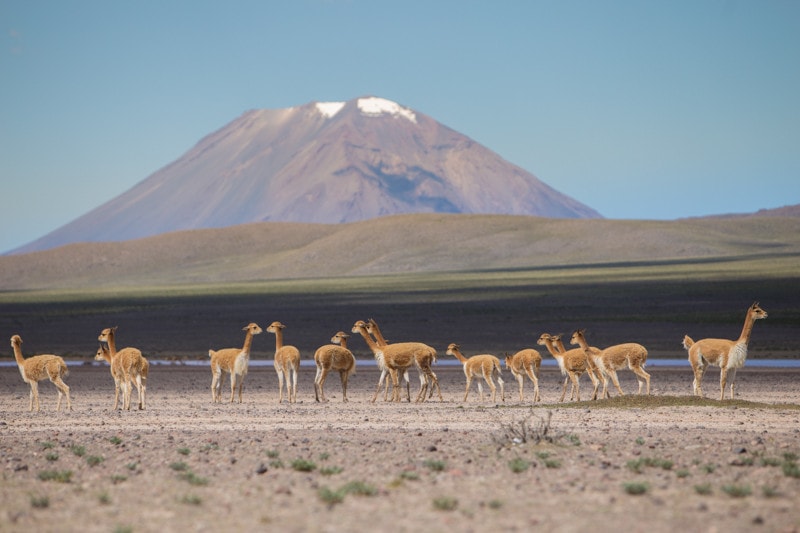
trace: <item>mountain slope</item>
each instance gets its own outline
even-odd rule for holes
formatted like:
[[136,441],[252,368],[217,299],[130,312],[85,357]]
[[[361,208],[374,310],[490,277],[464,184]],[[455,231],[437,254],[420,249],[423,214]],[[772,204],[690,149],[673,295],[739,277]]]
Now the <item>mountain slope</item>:
[[710,260],[768,254],[800,256],[800,217],[747,217],[728,219],[712,218],[665,221],[571,220],[518,216],[417,214],[385,217],[374,220],[336,225],[270,222],[241,225],[228,228],[185,231],[117,243],[75,244],[41,252],[0,257],[0,290],[132,286],[183,283],[204,283],[384,274],[526,268],[587,264],[687,260]]
[[426,212],[515,214],[570,218],[600,218],[596,211],[564,195],[465,136],[420,113],[379,98],[367,97],[339,103],[312,103],[287,109],[250,111],[205,138],[182,157],[147,178],[128,191],[70,223],[15,251],[24,253],[76,242],[119,241],[186,229],[217,228],[259,221],[346,223],[394,214]]

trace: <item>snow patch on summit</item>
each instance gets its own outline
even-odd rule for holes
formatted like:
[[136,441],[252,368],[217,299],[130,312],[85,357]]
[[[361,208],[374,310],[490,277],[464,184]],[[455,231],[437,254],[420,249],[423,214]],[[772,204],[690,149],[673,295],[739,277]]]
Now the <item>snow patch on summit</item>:
[[316,105],[317,110],[326,118],[331,118],[334,116],[345,106],[346,102],[317,102]]
[[357,104],[360,111],[367,116],[378,116],[384,114],[389,114],[398,117],[402,117],[416,124],[416,117],[414,112],[409,109],[403,107],[392,101],[376,97],[370,97],[368,98],[362,98],[358,99]]

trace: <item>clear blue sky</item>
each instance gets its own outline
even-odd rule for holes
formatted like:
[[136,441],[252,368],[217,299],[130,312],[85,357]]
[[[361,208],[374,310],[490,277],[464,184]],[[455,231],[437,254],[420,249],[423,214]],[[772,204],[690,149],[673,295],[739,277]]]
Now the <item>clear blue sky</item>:
[[38,238],[119,194],[183,154],[200,139],[250,109],[287,107],[314,101],[348,100],[365,94],[385,97],[422,112],[469,136],[563,192],[587,204],[608,218],[665,219],[733,212],[748,212],[800,202],[800,1],[715,0],[457,1],[376,0],[214,1],[140,0],[59,1],[0,0],[0,173],[3,208],[0,236],[0,253]]

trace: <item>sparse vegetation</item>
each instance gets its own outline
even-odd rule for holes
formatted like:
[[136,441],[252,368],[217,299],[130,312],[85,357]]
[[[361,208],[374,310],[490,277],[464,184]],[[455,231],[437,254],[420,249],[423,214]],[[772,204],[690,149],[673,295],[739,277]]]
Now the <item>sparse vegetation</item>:
[[697,494],[704,495],[710,495],[712,492],[712,487],[710,483],[702,483],[704,484],[699,484],[694,486],[694,489]]
[[72,445],[71,448],[70,448],[73,454],[79,457],[83,457],[85,455],[86,451],[85,447],[81,445]]
[[413,470],[405,470],[400,473],[400,479],[414,481],[419,480],[419,474],[417,471]]
[[320,474],[327,476],[328,476],[341,473],[343,470],[341,467],[337,466],[327,466],[329,467],[324,467],[320,468]]
[[795,478],[800,478],[800,467],[796,462],[792,461],[786,461],[782,466],[782,470],[785,476]]
[[190,453],[190,449],[185,447],[182,447],[177,449],[177,453],[178,453],[181,455],[188,456]]
[[508,462],[508,465],[512,472],[516,473],[520,473],[526,471],[530,466],[530,462],[519,457],[516,457]]
[[347,494],[352,494],[362,496],[373,496],[377,494],[377,489],[371,485],[361,481],[351,481],[342,487],[341,491],[342,490]]
[[637,473],[641,473],[645,467],[657,467],[666,470],[670,470],[673,466],[673,462],[669,460],[657,458],[641,458],[634,460],[629,460],[626,464],[627,468]]
[[111,480],[113,484],[118,484],[123,482],[127,480],[127,476],[120,474],[114,474],[116,475],[112,475]]
[[37,478],[43,481],[54,481],[62,483],[70,483],[73,473],[73,472],[69,470],[55,471],[57,470],[46,470],[39,472]]
[[428,459],[423,462],[423,465],[432,471],[436,472],[440,472],[445,470],[447,466],[446,462],[442,460]]
[[48,496],[44,495],[31,495],[30,502],[32,507],[38,509],[44,509],[49,507],[50,501]]
[[709,474],[713,473],[716,469],[717,467],[715,464],[709,463],[702,466],[702,470],[707,473]]
[[50,452],[45,455],[46,460],[50,461],[51,462],[55,461],[59,459],[59,454],[55,452]]
[[169,466],[172,470],[180,472],[187,471],[188,469],[188,465],[184,462],[174,462],[169,465]]
[[317,465],[312,461],[305,459],[300,458],[292,461],[291,466],[293,470],[304,472],[310,472],[316,469]]
[[552,411],[548,411],[546,417],[540,417],[532,410],[525,416],[513,422],[500,424],[500,431],[491,436],[499,447],[512,446],[530,443],[535,444],[545,443],[556,444],[564,440],[574,445],[580,445],[580,439],[577,435],[555,431],[551,426]]
[[198,506],[202,504],[202,500],[200,496],[193,494],[188,494],[183,496],[180,500],[181,503],[189,505],[193,505]]
[[115,445],[119,445],[122,443],[122,439],[118,436],[113,436],[109,438],[109,442],[110,442]]
[[91,456],[86,456],[86,461],[89,466],[92,467],[96,466],[100,464],[105,460],[102,456],[90,455]]
[[434,509],[444,511],[451,511],[455,510],[458,506],[458,499],[451,497],[437,497],[432,500],[432,502]]
[[627,482],[623,484],[623,488],[626,493],[632,495],[641,495],[646,493],[649,488],[647,483],[639,482]]
[[738,498],[742,498],[750,495],[752,491],[751,490],[750,486],[744,485],[739,485],[730,484],[721,486],[721,490],[727,494],[732,497]]
[[208,479],[197,475],[193,472],[189,470],[181,474],[181,478],[189,483],[189,484],[197,486],[203,486],[208,484]]
[[338,490],[333,490],[328,487],[321,487],[318,491],[318,496],[322,501],[330,506],[340,503],[344,501],[345,495],[344,491]]

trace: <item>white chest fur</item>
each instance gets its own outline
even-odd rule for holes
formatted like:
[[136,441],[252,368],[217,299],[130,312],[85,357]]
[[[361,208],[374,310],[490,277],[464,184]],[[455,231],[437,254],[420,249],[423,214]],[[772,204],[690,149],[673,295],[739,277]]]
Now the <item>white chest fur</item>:
[[728,362],[727,367],[729,369],[741,368],[744,366],[748,353],[748,349],[746,343],[736,343],[732,348],[729,354]]
[[234,370],[235,374],[240,375],[244,375],[247,373],[249,360],[249,354],[246,352],[241,352],[236,358],[234,365]]

